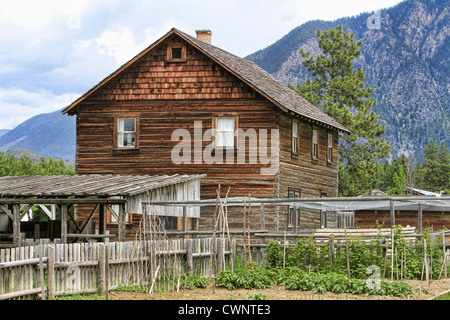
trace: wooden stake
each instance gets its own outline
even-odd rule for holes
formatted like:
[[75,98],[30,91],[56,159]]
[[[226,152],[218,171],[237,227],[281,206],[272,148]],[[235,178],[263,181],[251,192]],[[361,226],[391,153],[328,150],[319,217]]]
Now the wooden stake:
[[445,268],[445,279],[447,276],[447,264],[446,249],[445,232],[444,228],[443,230],[442,233],[442,237],[443,255],[443,261],[439,277],[440,280],[442,275],[442,274]]
[[245,239],[246,233],[246,197],[244,197],[244,205],[243,222],[243,255],[244,269],[246,269],[247,265],[247,259],[246,254],[247,256],[246,247],[246,243]]
[[388,244],[389,240],[387,239],[386,239],[386,244],[385,255],[384,264],[383,279],[385,279],[385,275],[387,263],[387,258],[388,246],[389,248]]
[[345,237],[346,248],[347,262],[348,277],[350,280],[351,276],[350,270],[349,253],[348,240],[347,236],[347,232],[346,221],[344,221]]
[[159,264],[156,270],[155,275],[152,281],[151,287],[148,294],[151,294],[152,293],[155,282],[160,268],[160,266]]
[[217,269],[216,258],[215,253],[216,255],[216,249],[215,251],[216,244],[216,240],[217,220],[217,216],[219,203],[220,195],[220,183],[216,192],[217,196],[215,210],[213,218],[213,236],[211,248],[210,263],[210,281],[213,273],[215,274]]
[[248,220],[248,227],[247,231],[248,239],[248,244],[249,258],[251,269],[253,269],[252,256],[251,250],[250,235],[250,223],[251,205],[251,196],[249,192],[249,203]]
[[391,227],[392,238],[391,247],[392,245],[391,252],[391,281],[393,281],[394,269],[394,252],[395,248],[394,237],[394,232],[392,228]]
[[428,267],[427,250],[427,243],[425,238],[424,241],[425,252],[424,257],[425,271],[427,287],[429,286],[429,272]]

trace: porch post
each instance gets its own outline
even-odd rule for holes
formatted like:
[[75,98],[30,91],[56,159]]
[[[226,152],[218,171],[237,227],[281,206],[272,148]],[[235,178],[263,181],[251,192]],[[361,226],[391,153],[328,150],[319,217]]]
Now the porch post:
[[118,241],[121,242],[125,241],[125,231],[126,227],[125,223],[126,223],[125,219],[125,215],[124,204],[120,204],[119,207],[119,222],[118,237]]
[[61,242],[63,243],[67,243],[67,217],[68,209],[67,204],[61,204]]
[[20,242],[20,204],[13,204],[13,238],[14,246],[19,247],[20,247],[21,243]]

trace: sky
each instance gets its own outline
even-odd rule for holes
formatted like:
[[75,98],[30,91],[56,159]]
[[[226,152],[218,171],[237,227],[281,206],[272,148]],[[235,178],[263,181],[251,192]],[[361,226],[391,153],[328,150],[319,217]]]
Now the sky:
[[398,4],[401,0],[231,0],[224,1],[208,0],[87,0],[0,0],[0,129],[12,129],[24,121],[38,114],[51,112],[64,108],[174,27],[194,36],[197,29],[208,29],[212,31],[212,44],[241,57],[245,56],[271,45],[296,27],[310,20],[331,20],[371,12]]

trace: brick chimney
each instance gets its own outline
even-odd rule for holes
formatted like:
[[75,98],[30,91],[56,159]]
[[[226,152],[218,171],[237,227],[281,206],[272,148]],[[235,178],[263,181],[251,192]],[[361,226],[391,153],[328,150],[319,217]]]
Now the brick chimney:
[[209,44],[211,44],[211,38],[212,32],[209,30],[204,29],[200,30],[196,30],[197,35],[197,39],[205,42]]

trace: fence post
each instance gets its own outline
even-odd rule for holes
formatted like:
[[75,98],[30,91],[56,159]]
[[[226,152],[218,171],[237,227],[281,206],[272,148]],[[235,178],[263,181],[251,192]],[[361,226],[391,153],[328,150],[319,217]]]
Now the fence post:
[[193,273],[193,240],[191,239],[185,239],[186,243],[186,251],[187,267],[187,271],[188,275],[192,275]]
[[55,267],[54,269],[55,261],[55,248],[53,245],[49,245],[48,248],[48,260],[47,264],[48,280],[48,299],[51,300],[54,298],[55,294]]
[[105,286],[105,300],[108,300],[109,298],[109,246],[110,245],[106,244],[105,249],[105,271],[105,282],[104,280]]
[[99,271],[98,280],[98,288],[101,293],[105,293],[105,288],[106,290],[105,283],[105,245],[102,243],[98,243],[98,273]]
[[46,300],[45,286],[44,277],[44,272],[43,259],[44,249],[42,244],[40,244],[38,248],[39,248],[39,280],[41,287],[41,298],[42,300]]

